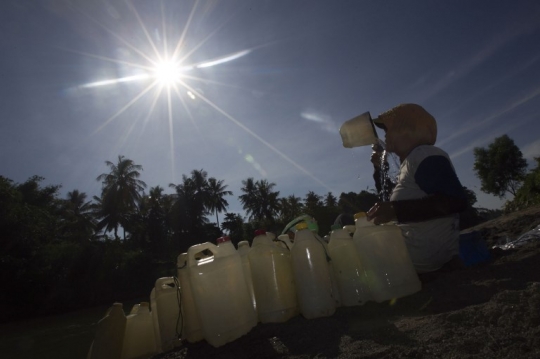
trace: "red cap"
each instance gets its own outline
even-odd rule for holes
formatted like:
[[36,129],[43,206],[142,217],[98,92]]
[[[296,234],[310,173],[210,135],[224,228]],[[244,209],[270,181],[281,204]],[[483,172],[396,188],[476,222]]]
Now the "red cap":
[[258,229],[257,231],[256,229],[254,234],[255,236],[264,235],[266,234],[266,231],[263,229]]
[[230,241],[230,237],[228,236],[222,236],[224,237],[219,237],[217,240],[217,242],[218,244],[223,243],[229,241]]

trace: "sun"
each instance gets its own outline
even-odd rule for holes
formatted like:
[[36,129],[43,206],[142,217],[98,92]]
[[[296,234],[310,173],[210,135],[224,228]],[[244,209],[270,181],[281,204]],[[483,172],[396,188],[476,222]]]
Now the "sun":
[[162,86],[169,87],[178,82],[180,78],[181,74],[181,69],[178,63],[174,61],[170,60],[164,60],[155,64],[153,74],[157,82]]

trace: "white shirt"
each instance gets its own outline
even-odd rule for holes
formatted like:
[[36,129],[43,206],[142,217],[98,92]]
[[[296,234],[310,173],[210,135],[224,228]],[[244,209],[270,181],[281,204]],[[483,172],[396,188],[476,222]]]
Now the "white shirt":
[[[399,178],[391,196],[391,201],[419,199],[434,193],[454,194],[462,189],[448,155],[445,151],[433,146],[417,146],[401,164]],[[459,214],[454,214],[426,221],[402,224],[397,223],[402,232],[414,266],[419,273],[433,271],[439,269],[455,255],[459,254]],[[441,173],[451,173],[452,175],[441,175]],[[429,160],[422,163],[428,156]]]

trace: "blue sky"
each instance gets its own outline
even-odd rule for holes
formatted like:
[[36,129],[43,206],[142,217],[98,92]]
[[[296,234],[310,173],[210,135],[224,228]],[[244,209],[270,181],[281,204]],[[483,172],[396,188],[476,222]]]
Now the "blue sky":
[[[374,116],[400,103],[411,102],[423,105],[438,120],[438,145],[450,154],[461,182],[477,194],[480,207],[499,208],[504,201],[483,193],[473,171],[473,147],[486,146],[496,137],[508,133],[529,161],[540,153],[540,4],[536,1],[299,1],[292,0],[162,1],[111,1],[56,0],[27,2],[8,0],[0,2],[0,45],[4,52],[0,60],[0,174],[21,183],[34,174],[45,177],[47,184],[62,184],[62,195],[74,189],[98,196],[101,186],[95,177],[108,170],[104,162],[124,155],[144,167],[141,178],[150,186],[162,185],[171,194],[168,183],[178,183],[194,169],[205,169],[209,176],[224,180],[235,195],[228,198],[230,211],[242,212],[238,199],[242,180],[251,177],[274,182],[282,197],[292,194],[302,197],[310,190],[322,195],[374,188],[369,148],[343,149],[338,131],[343,122],[367,110]],[[176,48],[182,69],[177,86],[154,84],[154,67],[159,57],[172,56]]]

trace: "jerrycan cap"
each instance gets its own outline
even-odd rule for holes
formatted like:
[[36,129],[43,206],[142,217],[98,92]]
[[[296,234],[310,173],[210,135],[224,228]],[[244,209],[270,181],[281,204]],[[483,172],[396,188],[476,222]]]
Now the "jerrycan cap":
[[299,223],[295,226],[295,227],[297,231],[304,229],[307,229],[308,228],[308,224],[305,222],[301,222]]
[[224,237],[220,237],[216,240],[217,242],[217,244],[224,243],[228,241],[230,241],[230,237],[228,236],[222,236]]
[[356,220],[362,218],[367,217],[367,216],[366,212],[359,212],[355,214],[354,215],[354,219]]
[[262,235],[266,235],[266,231],[263,229],[257,229],[256,231],[255,229],[254,235],[257,236]]

